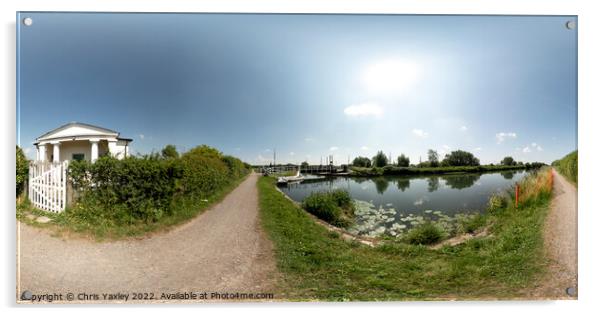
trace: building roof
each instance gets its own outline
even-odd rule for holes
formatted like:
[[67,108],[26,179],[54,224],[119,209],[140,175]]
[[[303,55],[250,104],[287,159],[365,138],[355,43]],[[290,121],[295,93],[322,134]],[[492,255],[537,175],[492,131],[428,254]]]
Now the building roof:
[[[116,131],[102,127],[97,126],[85,123],[77,122],[70,122],[48,132],[36,138],[36,141],[40,141],[49,140],[57,138],[61,138],[79,136],[106,136],[118,138],[120,133]],[[132,141],[130,139],[119,138],[119,139]],[[73,131],[66,131],[70,129]]]

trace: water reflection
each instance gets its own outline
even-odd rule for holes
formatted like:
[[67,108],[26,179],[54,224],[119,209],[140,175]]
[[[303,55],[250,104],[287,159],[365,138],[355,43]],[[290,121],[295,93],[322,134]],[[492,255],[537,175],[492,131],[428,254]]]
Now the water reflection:
[[473,186],[479,179],[481,175],[479,174],[463,174],[459,175],[451,175],[445,176],[445,180],[446,184],[452,188],[460,190],[466,188]]
[[383,177],[377,177],[379,178],[374,178],[373,181],[375,185],[377,193],[379,194],[383,194],[387,189],[389,185],[389,180]]

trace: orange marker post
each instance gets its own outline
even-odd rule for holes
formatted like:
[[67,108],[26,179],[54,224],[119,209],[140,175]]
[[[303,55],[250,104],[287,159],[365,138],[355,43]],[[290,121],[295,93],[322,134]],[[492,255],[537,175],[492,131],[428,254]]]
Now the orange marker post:
[[517,182],[515,189],[515,208],[518,208],[519,195],[520,187],[518,183]]

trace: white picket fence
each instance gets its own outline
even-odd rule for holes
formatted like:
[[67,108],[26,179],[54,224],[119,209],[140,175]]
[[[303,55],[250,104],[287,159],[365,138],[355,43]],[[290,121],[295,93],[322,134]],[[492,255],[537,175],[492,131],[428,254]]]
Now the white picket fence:
[[68,161],[54,163],[37,161],[30,163],[29,174],[28,191],[30,200],[34,206],[40,209],[57,213],[63,211],[66,205],[67,175]]

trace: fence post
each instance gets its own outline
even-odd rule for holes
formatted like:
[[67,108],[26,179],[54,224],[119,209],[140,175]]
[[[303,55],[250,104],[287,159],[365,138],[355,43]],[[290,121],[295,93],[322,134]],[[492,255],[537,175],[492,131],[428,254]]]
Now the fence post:
[[519,198],[520,186],[517,182],[515,189],[515,208],[518,208]]

